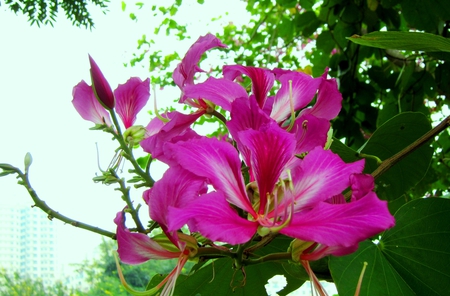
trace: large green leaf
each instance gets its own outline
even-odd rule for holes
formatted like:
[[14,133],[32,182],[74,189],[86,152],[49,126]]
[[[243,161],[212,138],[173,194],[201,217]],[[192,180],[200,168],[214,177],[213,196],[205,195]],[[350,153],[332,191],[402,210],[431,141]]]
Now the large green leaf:
[[[426,116],[421,113],[406,112],[398,115],[387,121],[375,131],[371,137],[361,150],[361,153],[376,156],[382,160],[389,158],[409,145],[431,129],[431,125]],[[385,173],[376,180],[377,187],[376,192],[382,199],[393,200],[404,194],[408,190],[419,182],[427,172],[433,153],[433,149],[428,145],[424,145],[419,148],[392,167]],[[366,168],[371,172],[376,169],[372,162],[366,162]]]
[[377,245],[369,241],[362,242],[357,252],[347,256],[330,258],[329,266],[340,296],[354,295],[359,275],[365,261],[368,265],[362,283],[360,295],[450,295],[450,269],[448,265],[450,261],[450,200],[439,198],[431,198],[427,199],[417,199],[402,206],[395,215],[397,225],[384,233]]
[[362,36],[354,35],[348,39],[355,43],[362,45],[386,49],[392,49],[416,51],[426,51],[435,52],[439,51],[450,52],[450,39],[437,35],[426,33],[412,32],[386,31],[380,32],[373,32]]

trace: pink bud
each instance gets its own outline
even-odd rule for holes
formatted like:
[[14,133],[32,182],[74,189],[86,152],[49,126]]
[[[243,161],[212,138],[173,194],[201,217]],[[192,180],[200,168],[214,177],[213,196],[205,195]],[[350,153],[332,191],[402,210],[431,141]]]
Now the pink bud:
[[89,56],[90,64],[91,68],[90,70],[92,83],[92,87],[98,101],[106,108],[110,110],[114,108],[115,104],[114,96],[111,87],[98,66],[90,55]]

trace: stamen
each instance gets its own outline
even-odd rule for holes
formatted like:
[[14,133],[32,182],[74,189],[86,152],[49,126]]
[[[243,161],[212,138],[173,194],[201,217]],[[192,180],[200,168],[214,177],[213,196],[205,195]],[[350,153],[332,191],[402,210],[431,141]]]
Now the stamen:
[[289,80],[289,97],[291,113],[289,126],[287,127],[287,131],[291,131],[292,127],[293,128],[295,121],[295,115],[294,104],[293,99],[292,80]]
[[152,84],[152,87],[154,95],[154,110],[156,117],[160,119],[162,122],[166,123],[170,121],[168,118],[164,118],[159,112],[157,108],[157,102],[156,95],[155,84]]
[[355,296],[359,296],[360,291],[363,277],[367,266],[369,264],[366,262],[364,262],[364,265],[361,272],[358,282],[357,287],[355,292]]

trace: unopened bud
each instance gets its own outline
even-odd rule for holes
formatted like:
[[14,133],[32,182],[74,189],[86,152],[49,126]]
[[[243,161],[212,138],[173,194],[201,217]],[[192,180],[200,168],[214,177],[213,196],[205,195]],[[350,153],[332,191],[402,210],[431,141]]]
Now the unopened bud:
[[25,171],[26,172],[28,172],[28,170],[30,166],[31,165],[33,160],[31,154],[28,152],[27,152],[24,159]]
[[97,99],[101,104],[104,107],[109,110],[113,109],[115,105],[115,101],[113,93],[111,87],[98,66],[90,55],[89,56],[90,64],[91,68],[90,70],[93,90]]

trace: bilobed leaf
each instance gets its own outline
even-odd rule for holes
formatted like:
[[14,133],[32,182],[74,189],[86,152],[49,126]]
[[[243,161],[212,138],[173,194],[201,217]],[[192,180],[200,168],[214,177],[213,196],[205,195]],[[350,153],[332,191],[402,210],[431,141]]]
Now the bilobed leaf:
[[368,263],[362,283],[360,295],[450,295],[450,270],[447,265],[450,260],[450,208],[450,200],[442,198],[416,199],[402,206],[395,215],[397,225],[384,233],[377,245],[369,241],[362,242],[357,252],[347,256],[330,258],[329,266],[340,296],[354,295],[358,278],[363,266],[364,262]]
[[350,255],[341,257],[335,257],[331,256],[329,262],[329,267],[337,288],[339,296],[355,295],[355,291],[357,286],[359,276],[363,268],[365,261],[368,264],[363,278],[359,296],[380,295],[416,295],[406,282],[401,278],[383,255],[378,246],[370,241],[365,241],[360,243],[358,251]]
[[440,198],[415,199],[399,209],[395,215],[396,221],[396,226],[383,234],[381,241],[383,246],[382,251],[384,256],[401,277],[404,279],[417,295],[450,295],[450,270],[449,266],[450,258],[450,199]]
[[[376,156],[382,160],[389,158],[409,145],[431,129],[430,121],[422,113],[406,112],[398,115],[387,121],[375,131],[371,137],[361,150],[361,153]],[[399,162],[382,175],[376,180],[378,196],[383,199],[392,200],[396,199],[420,181],[427,172],[432,156],[433,150],[429,145],[425,144]],[[372,162],[366,162],[366,171],[373,172],[376,168]]]
[[415,51],[425,51],[434,52],[439,51],[450,52],[450,39],[437,35],[427,33],[391,31],[386,32],[373,32],[362,36],[354,35],[348,39],[355,43],[362,45],[386,49],[393,49]]

